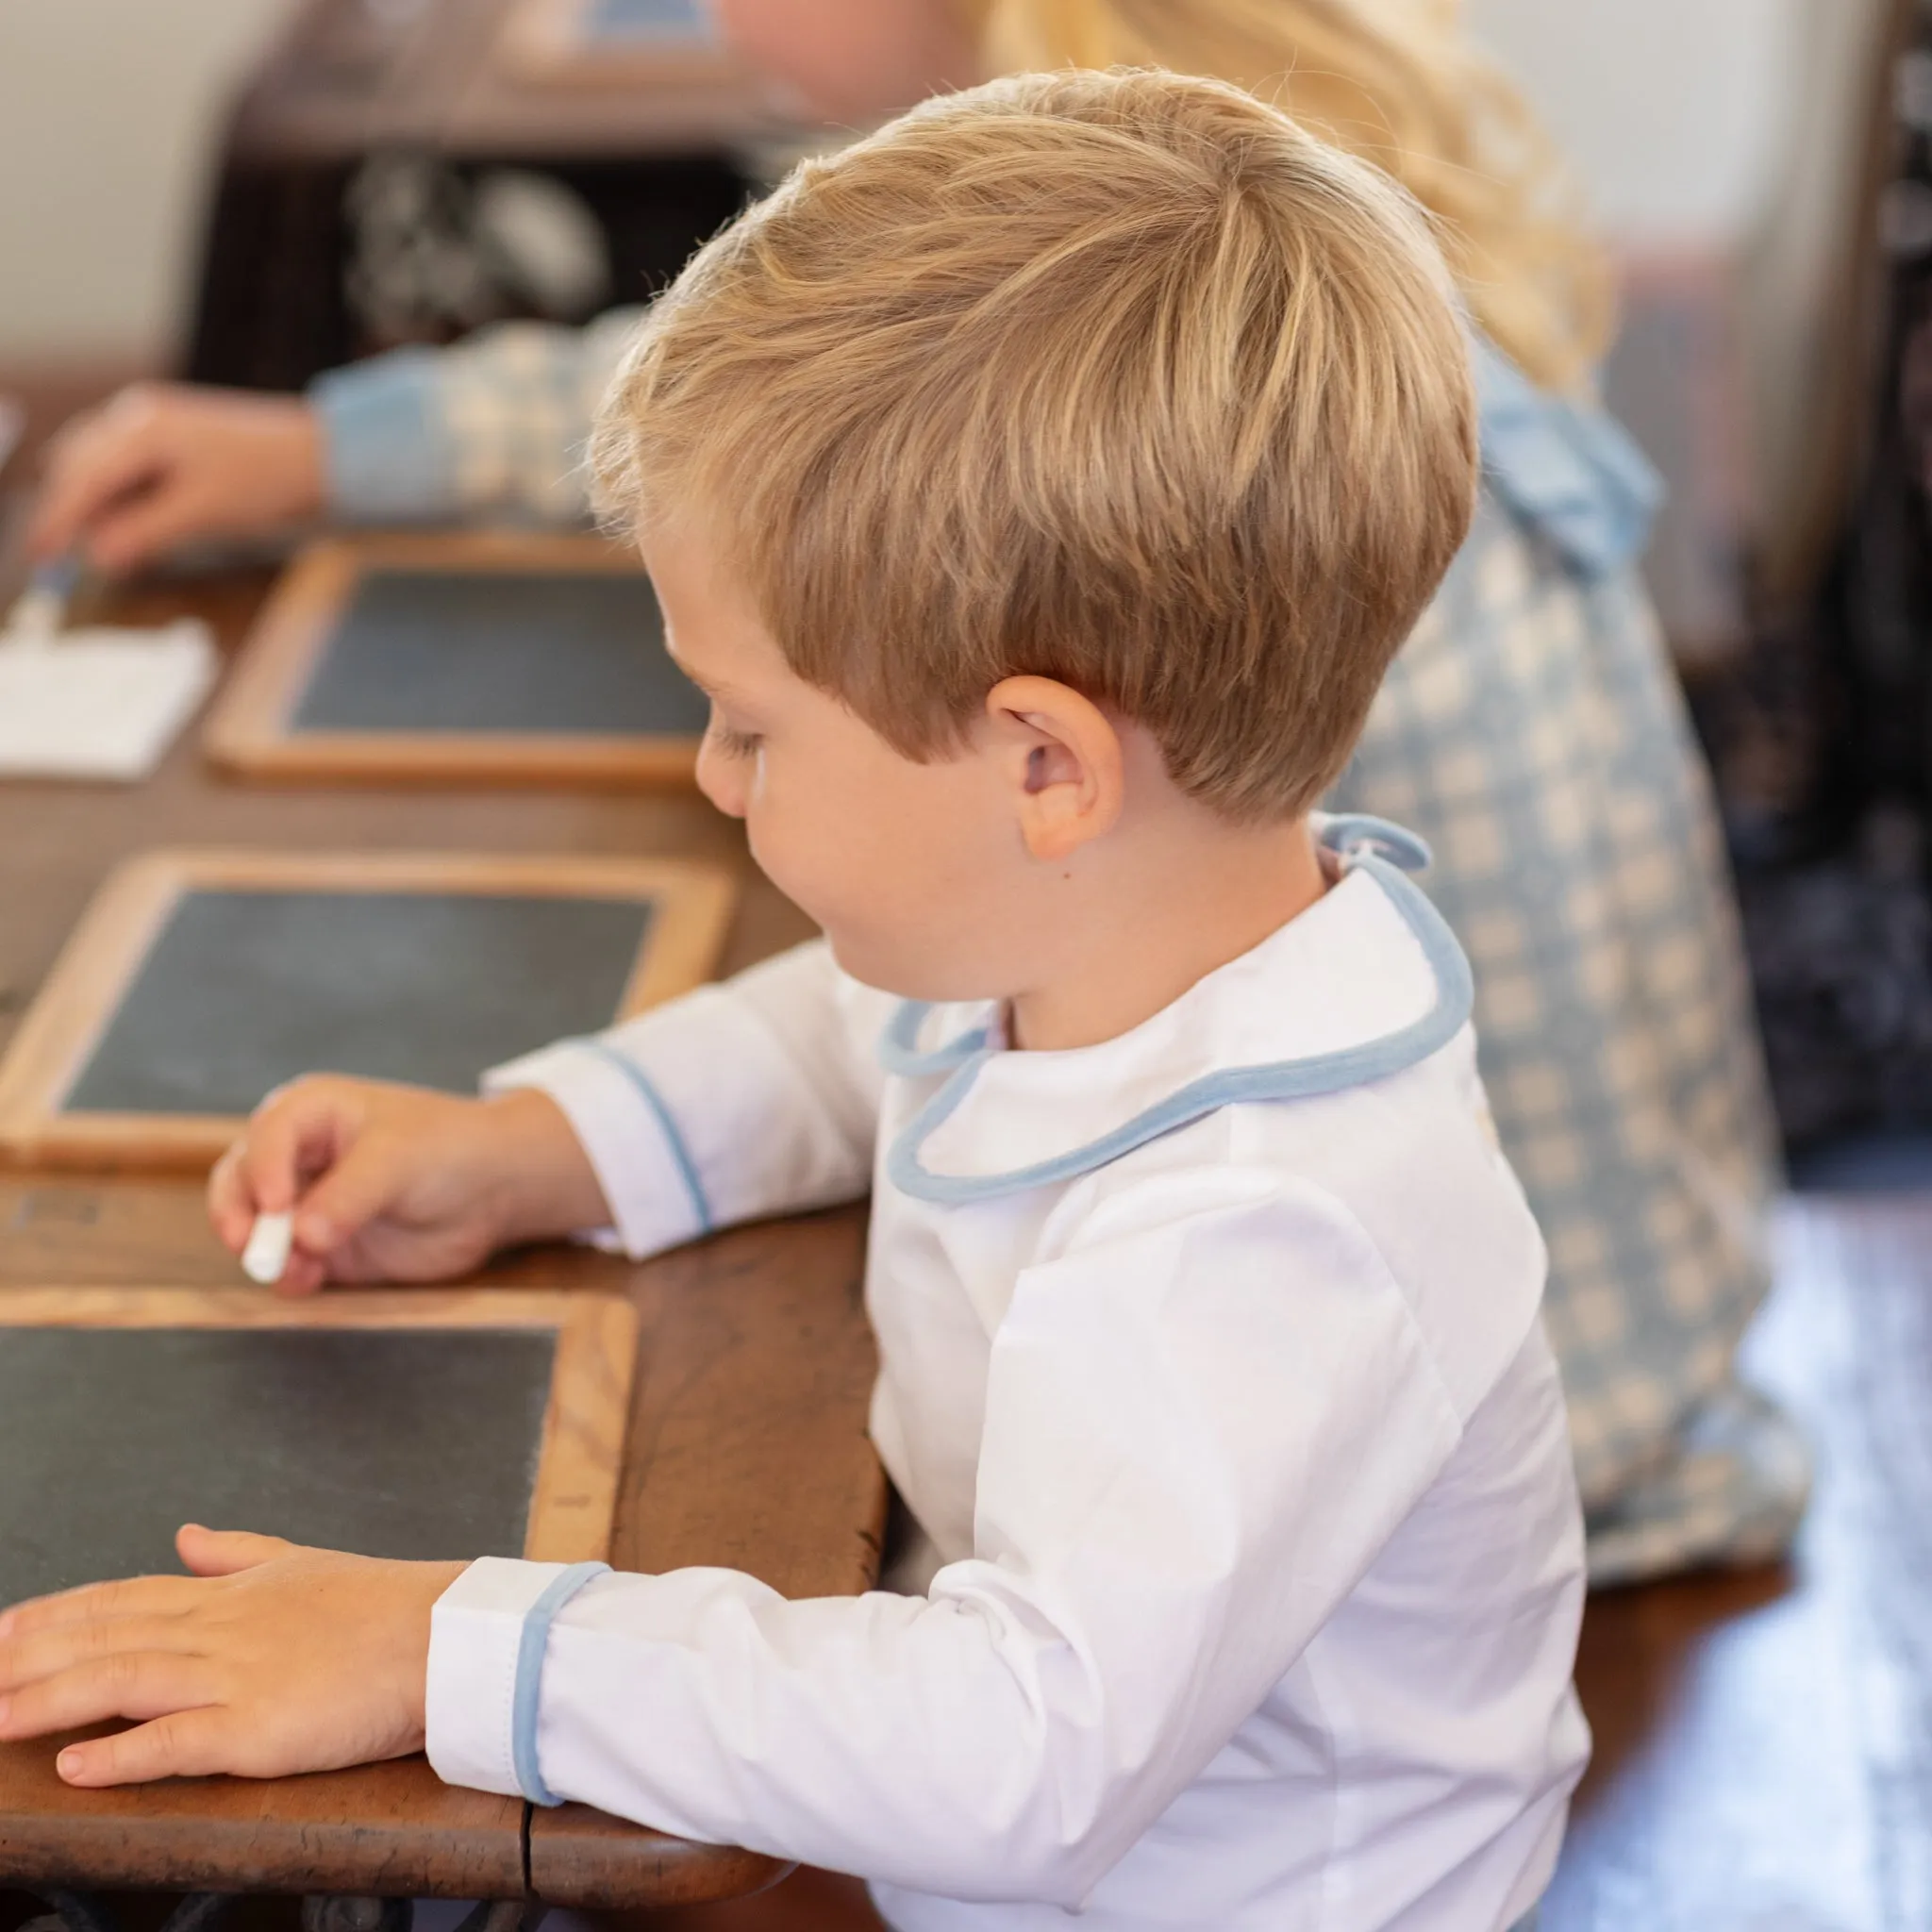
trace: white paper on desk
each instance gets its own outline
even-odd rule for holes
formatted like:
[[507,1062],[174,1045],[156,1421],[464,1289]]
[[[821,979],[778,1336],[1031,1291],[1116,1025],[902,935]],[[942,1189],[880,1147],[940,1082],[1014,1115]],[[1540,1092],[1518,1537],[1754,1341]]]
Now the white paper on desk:
[[217,655],[206,625],[187,618],[160,629],[92,628],[72,630],[45,640],[0,635],[0,776],[48,776],[133,781],[150,774],[211,687],[217,672]]

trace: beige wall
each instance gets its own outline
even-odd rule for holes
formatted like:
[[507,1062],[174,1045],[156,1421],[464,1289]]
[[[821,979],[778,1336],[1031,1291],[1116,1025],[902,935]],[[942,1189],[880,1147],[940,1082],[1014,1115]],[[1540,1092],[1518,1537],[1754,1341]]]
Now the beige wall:
[[237,71],[285,10],[286,0],[0,0],[0,363],[164,358],[182,321],[209,149],[223,101]]
[[1697,244],[1742,236],[1763,217],[1774,187],[1798,78],[1796,62],[1803,24],[1812,10],[1842,11],[1859,0],[1465,0],[1464,16],[1474,32],[1523,79],[1585,178],[1600,221],[1617,238],[1643,246]]
[[1734,276],[1747,453],[1742,487],[1764,548],[1773,558],[1789,551],[1808,513],[1805,500],[1821,438],[1820,414],[1836,402],[1827,379],[1842,347],[1830,340],[1862,152],[1875,50],[1890,0],[1464,0],[1470,25],[1523,81],[1577,165],[1604,230],[1633,254],[1699,254],[1727,265]]

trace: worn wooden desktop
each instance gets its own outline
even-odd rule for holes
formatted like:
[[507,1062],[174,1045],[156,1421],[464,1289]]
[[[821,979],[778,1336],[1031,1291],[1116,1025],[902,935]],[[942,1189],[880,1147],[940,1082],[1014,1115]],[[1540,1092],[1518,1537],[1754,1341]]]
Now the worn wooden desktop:
[[[563,1248],[507,1257],[482,1278],[492,1285],[619,1291],[638,1311],[641,1347],[611,1554],[620,1568],[737,1565],[792,1596],[852,1592],[875,1572],[885,1491],[864,1431],[874,1352],[858,1296],[864,1219],[852,1210],[741,1230],[643,1266]],[[517,1898],[528,1887],[553,1904],[644,1906],[743,1893],[774,1881],[783,1868],[744,1852],[689,1844],[573,1807],[531,1816],[522,1802],[442,1787],[421,1759],[272,1784],[200,1779],[120,1793],[74,1794],[54,1778],[50,1745],[0,1745],[0,1884]],[[746,884],[724,963],[733,969],[806,935],[804,920],[750,870],[738,831],[694,794],[254,790],[225,781],[208,768],[191,731],[152,782],[138,788],[1,782],[0,1042],[6,1040],[105,872],[131,851],[160,843],[705,856],[743,871]],[[208,1232],[196,1181],[0,1175],[0,1289],[236,1286],[236,1266]],[[136,619],[192,608],[211,618],[231,649],[266,586],[258,575],[122,596],[115,613]]]

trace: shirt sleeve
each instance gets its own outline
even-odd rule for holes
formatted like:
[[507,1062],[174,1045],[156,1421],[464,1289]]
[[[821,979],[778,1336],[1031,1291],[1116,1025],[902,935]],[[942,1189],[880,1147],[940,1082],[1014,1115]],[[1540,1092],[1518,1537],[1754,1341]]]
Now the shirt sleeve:
[[733,1223],[858,1199],[869,1187],[883,1082],[875,1044],[896,1003],[840,972],[825,943],[816,941],[716,986],[706,987],[593,1038],[562,1041],[489,1072],[485,1091],[537,1087],[558,1103],[587,1153],[612,1212],[614,1233],[625,1251],[640,1258]]
[[519,1743],[550,1790],[697,1840],[731,1842],[950,1897],[1079,1903],[1262,1703],[1443,1468],[1463,1426],[1398,1286],[1363,1229],[1335,1198],[1304,1183],[1219,1170],[1179,1189],[1195,1205],[1177,1214],[1173,1174],[1149,1184],[1069,1253],[1024,1273],[991,1347],[972,1557],[941,1570],[927,1594],[787,1602],[749,1576],[718,1569],[596,1578],[562,1608],[541,1641],[523,1642],[524,1617],[552,1582],[550,1569],[491,1558],[473,1566],[436,1607],[428,1675],[428,1751],[444,1779],[510,1793]]
[[565,525],[587,520],[591,508],[584,454],[591,422],[642,310],[612,309],[581,330],[523,322],[493,326],[447,349],[406,348],[323,375],[308,391],[323,425],[326,484],[331,512],[347,522],[436,522],[495,517]]

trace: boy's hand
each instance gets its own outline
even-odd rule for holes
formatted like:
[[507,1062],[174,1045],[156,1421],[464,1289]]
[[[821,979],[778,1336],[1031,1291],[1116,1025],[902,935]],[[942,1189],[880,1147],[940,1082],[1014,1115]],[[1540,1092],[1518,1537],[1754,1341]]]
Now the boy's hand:
[[122,1717],[139,1721],[134,1729],[69,1746],[58,1755],[58,1773],[71,1786],[100,1787],[218,1773],[263,1778],[348,1766],[408,1754],[422,1747],[432,1607],[466,1564],[388,1561],[304,1548],[275,1538],[188,1527],[179,1532],[176,1547],[194,1576],[153,1576],[94,1586],[24,1605],[0,1616],[0,1740],[25,1739]]
[[548,1097],[531,1089],[479,1101],[400,1085],[319,1074],[295,1081],[266,1099],[209,1176],[209,1216],[222,1241],[240,1255],[258,1213],[294,1211],[293,1248],[277,1287],[286,1293],[312,1292],[326,1281],[429,1281],[467,1273],[501,1245],[603,1224],[609,1215],[593,1171],[565,1116]]
[[313,516],[323,509],[325,489],[322,430],[315,410],[302,398],[164,384],[140,384],[122,391],[102,407],[66,425],[49,447],[43,493],[27,539],[32,553],[43,558],[78,547],[93,566],[109,574],[127,571],[191,539],[258,534]]

